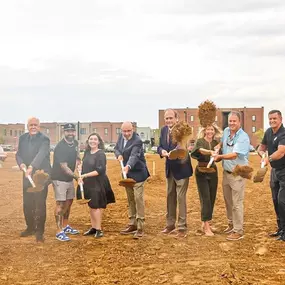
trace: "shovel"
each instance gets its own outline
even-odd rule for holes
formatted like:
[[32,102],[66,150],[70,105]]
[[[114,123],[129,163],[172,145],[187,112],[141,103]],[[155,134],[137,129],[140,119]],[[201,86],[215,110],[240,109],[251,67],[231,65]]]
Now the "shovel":
[[180,159],[180,160],[184,159],[187,155],[187,150],[185,149],[175,149],[169,152],[169,157],[167,157],[171,160]]
[[[29,175],[25,178],[27,178],[32,186],[31,188],[30,186],[27,190],[28,193],[32,193],[41,192],[42,190],[41,188],[37,187],[36,186],[31,176]],[[26,175],[27,170],[26,168],[23,168],[23,171]]]
[[256,183],[263,182],[263,181],[268,169],[265,165],[265,154],[262,155],[261,167],[256,173],[253,178],[253,182]]
[[131,178],[127,178],[126,171],[125,173],[124,168],[123,161],[120,160],[121,170],[122,168],[123,180],[122,178],[119,182],[119,185],[125,187],[130,187],[130,188],[134,186],[136,183],[136,181],[135,180]]
[[[210,168],[213,162],[214,162],[214,158],[215,157],[211,156],[210,160],[207,166],[207,168]],[[220,151],[217,149],[214,151],[215,153],[216,154]]]
[[[78,183],[80,188],[80,191],[82,199],[78,199],[77,201],[79,205],[80,204],[83,205],[88,203],[91,199],[85,199],[84,194],[84,192],[83,183]],[[81,175],[82,171],[78,169],[79,178],[81,178]]]

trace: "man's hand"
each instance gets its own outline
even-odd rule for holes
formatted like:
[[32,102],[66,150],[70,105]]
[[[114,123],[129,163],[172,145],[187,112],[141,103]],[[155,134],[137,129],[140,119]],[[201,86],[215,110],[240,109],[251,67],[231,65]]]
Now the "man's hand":
[[265,166],[270,164],[268,157],[263,158],[261,160],[261,164],[263,161]]
[[26,170],[26,166],[23,162],[22,165],[21,163],[19,167],[21,171],[22,169],[22,172],[25,168]]
[[32,167],[28,167],[28,168],[25,175],[26,177],[31,176],[33,169]]
[[77,184],[82,184],[83,186],[84,183],[82,178],[78,178],[77,182],[79,183]]
[[221,161],[222,160],[222,156],[218,154],[215,153],[211,156],[214,157],[214,161],[217,162]]
[[117,159],[120,161],[123,161],[123,156],[121,155],[119,155]]
[[169,154],[166,150],[162,150],[161,152],[161,156],[164,157],[168,157],[169,155]]
[[127,166],[126,166],[123,168],[125,173],[127,174],[129,170],[128,164]]

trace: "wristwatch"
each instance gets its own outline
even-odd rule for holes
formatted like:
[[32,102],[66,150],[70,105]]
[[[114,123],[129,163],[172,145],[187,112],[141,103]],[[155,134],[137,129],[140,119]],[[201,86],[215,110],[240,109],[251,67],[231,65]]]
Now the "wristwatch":
[[272,157],[271,154],[268,158],[269,162],[272,162]]

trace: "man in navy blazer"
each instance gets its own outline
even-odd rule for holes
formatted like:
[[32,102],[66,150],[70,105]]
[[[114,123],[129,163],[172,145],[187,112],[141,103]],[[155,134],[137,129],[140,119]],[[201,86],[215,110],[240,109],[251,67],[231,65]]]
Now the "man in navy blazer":
[[149,176],[149,172],[147,168],[146,162],[143,149],[142,141],[136,132],[133,131],[133,126],[131,122],[124,122],[121,127],[121,133],[116,144],[115,149],[115,155],[119,161],[123,161],[124,170],[128,178],[134,179],[137,183],[132,187],[126,187],[126,191],[128,200],[128,211],[130,222],[126,228],[119,233],[123,234],[134,234],[134,238],[140,238],[143,236],[144,214],[144,184],[146,180]]
[[46,202],[48,187],[46,185],[41,192],[35,193],[30,193],[26,191],[31,185],[27,177],[29,175],[33,175],[36,170],[43,170],[49,174],[51,169],[50,160],[50,142],[49,138],[40,132],[40,124],[39,119],[33,117],[28,120],[28,132],[20,136],[19,141],[18,150],[16,154],[16,160],[18,165],[21,170],[25,169],[28,171],[23,176],[23,209],[27,227],[26,230],[21,233],[21,237],[25,237],[31,235],[36,234],[36,239],[39,243],[44,241],[43,237],[46,218]]
[[[167,181],[167,224],[162,233],[166,234],[173,233],[177,233],[177,236],[182,237],[186,236],[187,225],[186,218],[187,214],[186,195],[189,183],[189,177],[193,175],[193,171],[189,154],[188,153],[186,159],[179,159],[171,160],[168,158],[169,152],[178,146],[172,142],[171,131],[178,119],[177,112],[171,109],[167,109],[164,114],[165,126],[161,129],[159,145],[157,151],[160,156],[166,158],[165,169]],[[177,201],[178,203],[178,229],[175,230]]]

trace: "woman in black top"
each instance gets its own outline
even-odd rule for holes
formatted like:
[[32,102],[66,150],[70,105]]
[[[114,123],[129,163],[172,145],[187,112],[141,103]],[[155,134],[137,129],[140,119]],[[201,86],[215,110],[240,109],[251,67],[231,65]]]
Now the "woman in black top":
[[198,164],[195,170],[195,174],[199,195],[201,207],[201,211],[202,229],[206,236],[214,236],[210,224],[212,217],[216,196],[218,183],[218,177],[217,168],[214,162],[212,164],[208,169],[207,166],[209,162],[211,157],[214,153],[216,149],[219,149],[219,142],[218,140],[221,136],[221,131],[216,125],[212,124],[200,130],[196,143],[191,153],[191,157],[198,160]]
[[[87,142],[87,146],[84,154],[82,168],[82,174],[80,182],[84,182],[84,193],[85,199],[91,199],[88,203],[90,210],[90,215],[92,228],[83,234],[85,235],[93,235],[97,238],[103,236],[101,225],[102,217],[102,209],[105,209],[108,203],[115,203],[115,198],[109,180],[106,174],[106,156],[104,152],[104,144],[100,136],[96,133],[92,133],[88,138]],[[78,191],[79,196],[80,191]]]

